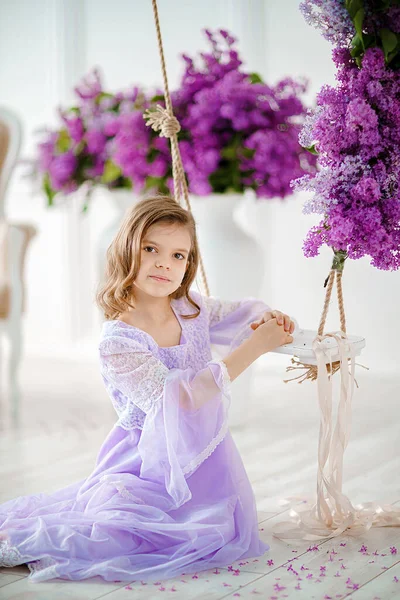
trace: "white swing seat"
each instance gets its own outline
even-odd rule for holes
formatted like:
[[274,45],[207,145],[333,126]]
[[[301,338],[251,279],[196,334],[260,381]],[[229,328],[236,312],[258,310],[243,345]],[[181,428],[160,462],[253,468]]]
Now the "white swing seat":
[[[316,330],[300,329],[294,332],[294,339],[292,343],[279,347],[274,350],[275,353],[290,355],[298,357],[304,364],[317,365],[316,355],[313,349],[313,342],[317,336]],[[323,340],[322,345],[325,351],[326,360],[326,364],[337,361],[340,359],[336,338],[330,337]],[[350,359],[350,350],[353,349],[355,356],[359,356],[366,343],[365,337],[348,335],[348,341],[346,347],[347,351],[346,356]]]

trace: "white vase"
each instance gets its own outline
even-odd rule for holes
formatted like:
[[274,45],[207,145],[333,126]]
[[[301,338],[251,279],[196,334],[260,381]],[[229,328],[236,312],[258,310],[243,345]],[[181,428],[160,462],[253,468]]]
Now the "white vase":
[[213,194],[204,197],[190,196],[191,207],[196,223],[200,249],[206,272],[211,295],[216,296],[229,300],[239,299],[245,296],[257,296],[261,289],[264,272],[263,252],[257,240],[244,229],[240,222],[240,214],[246,199],[243,194]]
[[[190,201],[193,215],[195,219],[200,249],[211,295],[226,300],[238,300],[248,296],[259,298],[264,276],[264,268],[263,249],[256,239],[240,224],[240,213],[243,213],[243,205],[247,200],[243,194],[212,194],[204,197],[191,196]],[[232,383],[232,402],[230,410],[230,426],[237,428],[245,425],[252,415],[251,410],[254,393],[254,366],[250,366]],[[216,356],[223,357],[227,352],[225,348],[215,346],[212,351]]]

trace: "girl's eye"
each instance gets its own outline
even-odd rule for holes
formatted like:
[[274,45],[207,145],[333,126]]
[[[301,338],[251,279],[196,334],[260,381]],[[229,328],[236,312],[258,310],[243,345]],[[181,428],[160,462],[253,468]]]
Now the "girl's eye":
[[[146,246],[142,248],[147,252],[147,250],[150,254],[152,250],[155,250],[155,248],[150,246]],[[183,260],[186,258],[180,253],[175,253],[174,257],[182,257],[177,259],[179,260]]]

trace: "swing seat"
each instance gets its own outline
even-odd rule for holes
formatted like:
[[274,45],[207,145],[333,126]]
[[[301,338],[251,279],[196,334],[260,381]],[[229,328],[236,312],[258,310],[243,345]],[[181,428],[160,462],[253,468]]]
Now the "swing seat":
[[[274,350],[275,353],[284,354],[298,357],[304,363],[312,365],[317,365],[316,355],[313,349],[313,343],[318,333],[314,330],[303,329],[299,328],[295,333],[293,342],[279,347]],[[326,360],[326,364],[340,360],[337,342],[335,338],[330,337],[323,340],[322,345],[325,351]],[[345,354],[350,358],[350,349],[353,349],[355,356],[359,356],[366,343],[365,337],[348,335],[348,339],[346,348],[349,352]]]

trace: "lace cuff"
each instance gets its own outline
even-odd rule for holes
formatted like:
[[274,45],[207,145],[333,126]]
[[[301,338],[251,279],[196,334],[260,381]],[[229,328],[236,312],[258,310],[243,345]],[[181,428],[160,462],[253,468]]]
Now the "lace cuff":
[[216,364],[220,366],[222,375],[222,390],[223,394],[230,397],[231,396],[232,388],[232,382],[229,374],[228,369],[225,363],[221,358],[220,360],[216,360],[210,361],[214,364]]

